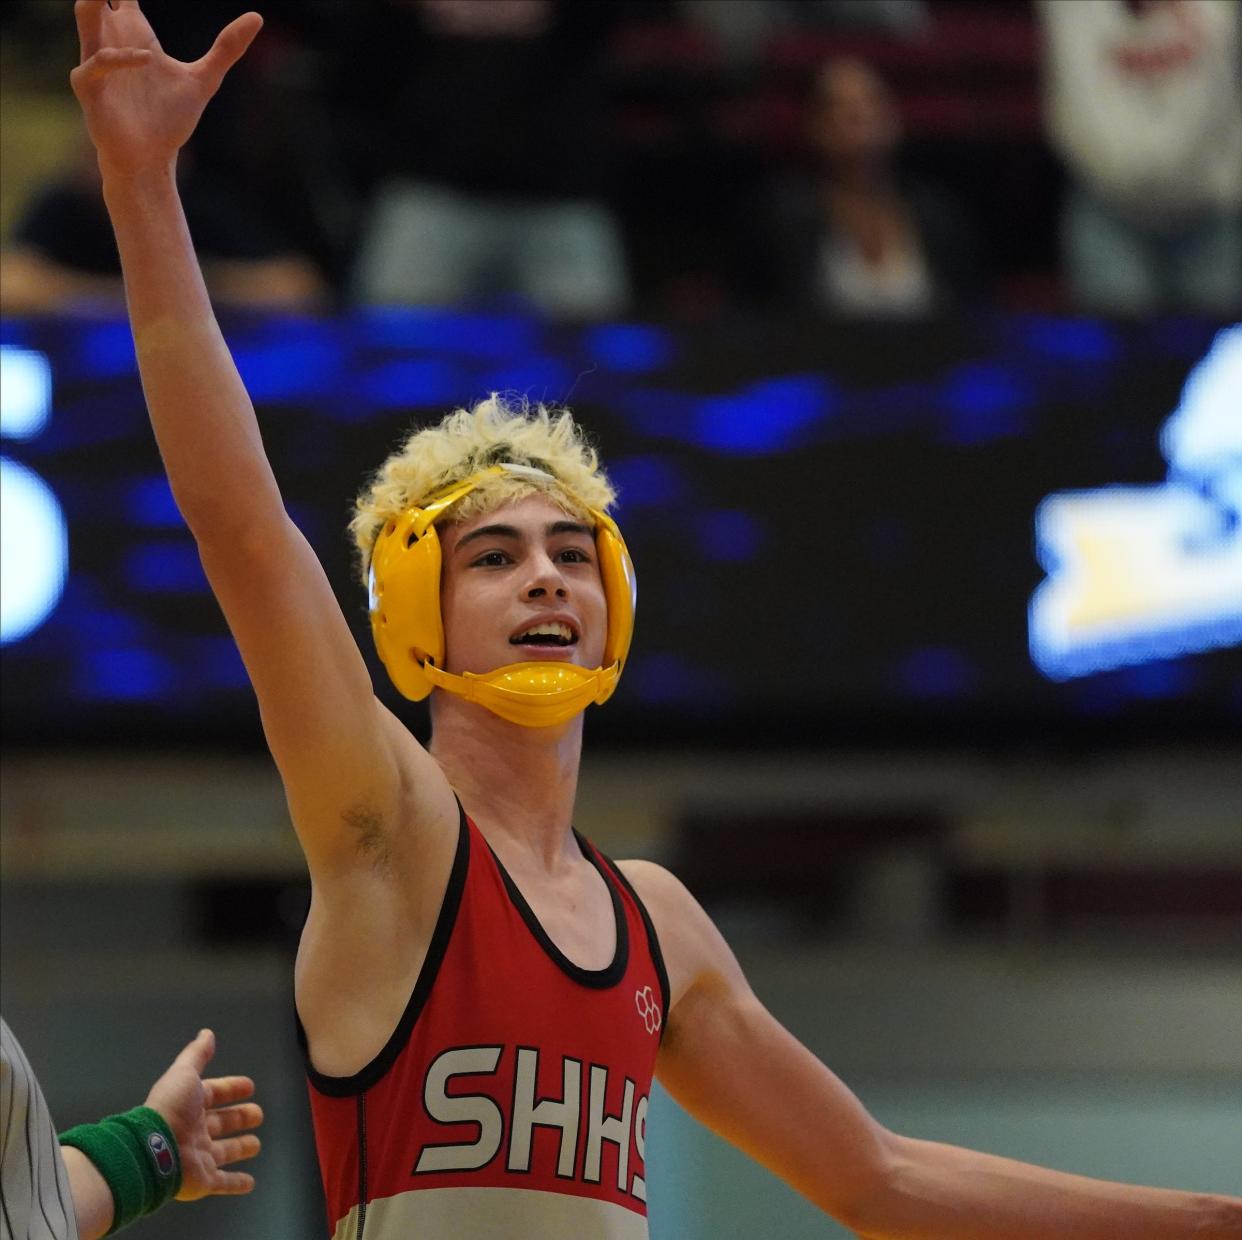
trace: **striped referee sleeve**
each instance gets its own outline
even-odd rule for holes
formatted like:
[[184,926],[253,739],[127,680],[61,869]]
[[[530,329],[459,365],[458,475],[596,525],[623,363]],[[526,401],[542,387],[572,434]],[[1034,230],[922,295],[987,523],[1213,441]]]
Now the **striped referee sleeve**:
[[18,1041],[5,1021],[0,1017],[0,1240],[79,1240],[68,1176],[45,1097]]

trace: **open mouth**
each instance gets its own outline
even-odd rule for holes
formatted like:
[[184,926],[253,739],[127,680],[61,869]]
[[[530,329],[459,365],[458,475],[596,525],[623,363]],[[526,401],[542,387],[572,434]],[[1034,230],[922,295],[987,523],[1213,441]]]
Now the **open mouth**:
[[549,622],[533,626],[510,638],[510,644],[527,647],[551,647],[562,648],[577,645],[579,635],[567,624],[560,622]]

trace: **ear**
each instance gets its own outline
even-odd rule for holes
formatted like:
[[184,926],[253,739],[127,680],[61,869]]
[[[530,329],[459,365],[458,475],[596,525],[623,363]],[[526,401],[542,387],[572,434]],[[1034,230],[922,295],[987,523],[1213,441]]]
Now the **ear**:
[[633,564],[625,543],[615,522],[602,513],[591,512],[596,524],[596,545],[601,577],[608,606],[606,637],[603,658],[605,668],[617,663],[624,664],[631,643],[636,605],[636,577]]
[[410,700],[423,700],[433,687],[421,669],[427,659],[442,667],[445,648],[440,585],[442,553],[438,532],[423,509],[407,509],[397,521],[388,523],[378,536],[372,560],[374,586],[371,619],[372,635],[381,658],[396,688]]

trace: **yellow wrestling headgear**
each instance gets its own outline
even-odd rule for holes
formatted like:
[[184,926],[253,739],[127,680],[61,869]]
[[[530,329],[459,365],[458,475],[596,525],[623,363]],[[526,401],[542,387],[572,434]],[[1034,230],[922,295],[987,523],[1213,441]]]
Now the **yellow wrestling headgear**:
[[552,474],[528,466],[503,462],[450,485],[420,506],[412,507],[382,527],[371,552],[368,583],[371,626],[377,650],[395,686],[407,699],[422,700],[436,687],[482,705],[500,717],[523,726],[544,727],[565,722],[592,702],[603,704],[615,690],[631,643],[636,599],[636,581],[632,561],[616,523],[602,511],[587,509],[594,526],[597,554],[607,606],[607,623],[602,666],[592,670],[552,661],[523,661],[483,673],[450,674],[443,670],[445,639],[440,602],[441,548],[435,525],[488,475],[508,473],[557,482]]

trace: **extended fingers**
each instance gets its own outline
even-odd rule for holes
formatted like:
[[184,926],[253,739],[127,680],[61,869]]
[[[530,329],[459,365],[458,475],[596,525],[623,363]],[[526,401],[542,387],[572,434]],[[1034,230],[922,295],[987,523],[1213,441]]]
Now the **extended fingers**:
[[106,10],[116,11],[127,8],[136,11],[141,11],[137,0],[75,0],[74,13],[79,39],[80,61],[83,65],[101,49],[103,38],[103,25]]
[[209,1109],[243,1101],[254,1095],[255,1087],[253,1080],[246,1076],[235,1075],[207,1079],[203,1081],[205,1107]]
[[207,1116],[208,1133],[213,1139],[227,1136],[257,1127],[262,1123],[264,1116],[261,1107],[254,1103],[243,1103],[235,1106],[225,1107],[210,1111]]
[[211,1186],[211,1193],[217,1195],[239,1195],[251,1192],[255,1185],[254,1176],[244,1172],[231,1172],[219,1171],[212,1177]]
[[261,1141],[256,1135],[247,1133],[242,1135],[212,1141],[212,1156],[218,1168],[236,1162],[255,1157],[261,1151]]
[[[111,47],[98,49],[70,73],[71,82],[77,82],[97,80],[115,71],[139,67],[150,62],[153,53],[148,48],[122,48]],[[79,0],[80,4],[88,0]]]
[[74,13],[80,43],[80,61],[84,63],[100,48],[100,35],[105,0],[75,0]]
[[174,1062],[176,1066],[188,1067],[200,1075],[215,1053],[215,1034],[209,1029],[202,1029],[191,1042],[187,1044],[177,1056]]
[[210,51],[195,63],[206,80],[210,90],[215,91],[227,72],[245,52],[263,25],[263,18],[257,12],[248,12],[235,19],[219,33]]

